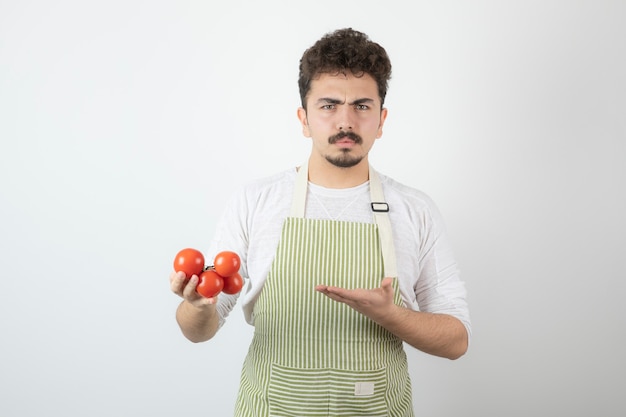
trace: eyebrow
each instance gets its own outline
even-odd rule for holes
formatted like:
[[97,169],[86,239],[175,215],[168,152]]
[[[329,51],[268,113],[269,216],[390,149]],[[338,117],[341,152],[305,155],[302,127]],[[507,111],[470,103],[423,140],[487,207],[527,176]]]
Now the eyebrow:
[[[345,104],[345,101],[327,97],[324,97],[317,100],[316,103],[319,104],[323,103],[328,104]],[[355,100],[352,102],[347,104],[352,105],[358,105],[366,103],[370,103],[374,102],[374,100],[370,98],[363,98]]]

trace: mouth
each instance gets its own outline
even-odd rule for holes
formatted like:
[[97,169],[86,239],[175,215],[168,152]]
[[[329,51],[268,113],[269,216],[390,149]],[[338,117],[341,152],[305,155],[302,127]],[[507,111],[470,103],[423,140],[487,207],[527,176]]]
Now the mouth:
[[344,138],[334,142],[335,145],[346,146],[350,145],[350,146],[355,144],[356,142],[352,139],[348,138]]
[[329,138],[329,143],[336,145],[343,148],[350,147],[361,143],[362,141],[359,135],[352,132],[343,132],[333,136]]

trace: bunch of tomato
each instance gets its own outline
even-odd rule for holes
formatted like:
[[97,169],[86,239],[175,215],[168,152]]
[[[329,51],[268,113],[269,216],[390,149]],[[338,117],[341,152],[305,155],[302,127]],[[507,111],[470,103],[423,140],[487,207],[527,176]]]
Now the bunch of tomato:
[[199,294],[207,298],[215,297],[221,292],[228,294],[235,294],[241,291],[243,284],[243,280],[241,276],[238,272],[240,267],[240,258],[235,252],[229,251],[223,251],[218,253],[214,258],[213,265],[205,266],[205,259],[203,254],[199,250],[191,248],[185,248],[178,252],[174,260],[174,270],[177,272],[184,272],[187,278],[196,275],[200,278],[196,290]]

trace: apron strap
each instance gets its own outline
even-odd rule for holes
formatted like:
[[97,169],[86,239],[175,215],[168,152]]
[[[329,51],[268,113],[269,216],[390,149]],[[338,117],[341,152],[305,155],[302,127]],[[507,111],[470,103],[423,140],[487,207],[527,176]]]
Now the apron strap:
[[393,243],[391,223],[388,215],[389,207],[385,200],[381,183],[378,175],[371,165],[369,167],[369,183],[371,199],[371,205],[375,222],[378,226],[379,236],[383,259],[384,271],[384,277],[390,277],[397,278],[397,271],[394,244]]
[[294,188],[294,193],[292,203],[291,213],[291,217],[300,218],[304,218],[305,211],[306,197],[307,192],[308,188],[308,161],[305,161],[300,167],[297,172],[296,176],[296,180]]
[[[391,225],[388,214],[389,210],[389,206],[385,201],[381,183],[377,172],[369,165],[369,184],[371,201],[371,205],[374,217],[374,222],[378,225],[379,238],[382,252],[385,277],[397,277],[397,270],[394,245],[393,242]],[[303,218],[305,213],[306,196],[308,187],[308,161],[304,161],[297,172],[291,211],[291,217]]]

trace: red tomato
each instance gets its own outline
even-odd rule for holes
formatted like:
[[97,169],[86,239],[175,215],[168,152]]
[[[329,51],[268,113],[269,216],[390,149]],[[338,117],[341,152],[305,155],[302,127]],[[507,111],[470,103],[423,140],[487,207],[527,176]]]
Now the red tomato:
[[217,273],[213,270],[208,269],[202,272],[199,276],[199,282],[196,288],[197,292],[204,297],[209,298],[213,297],[219,294],[222,290],[224,286],[224,279]]
[[227,277],[233,275],[239,271],[240,265],[240,258],[235,252],[229,251],[222,251],[215,256],[214,261],[214,268],[217,273],[223,277]]
[[193,275],[200,275],[205,266],[205,260],[203,254],[198,250],[191,248],[186,248],[179,251],[174,260],[174,270],[177,272],[183,271],[188,279]]
[[227,294],[235,294],[242,290],[243,284],[243,280],[239,272],[224,278],[223,279],[224,282],[222,291]]

